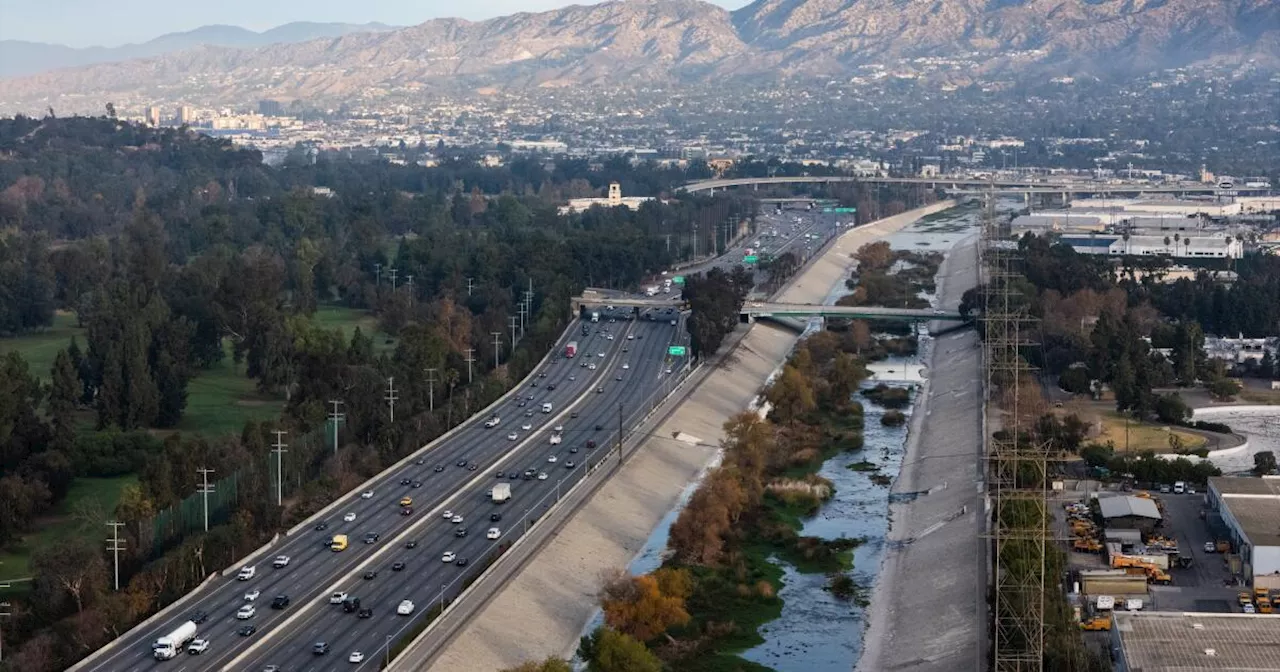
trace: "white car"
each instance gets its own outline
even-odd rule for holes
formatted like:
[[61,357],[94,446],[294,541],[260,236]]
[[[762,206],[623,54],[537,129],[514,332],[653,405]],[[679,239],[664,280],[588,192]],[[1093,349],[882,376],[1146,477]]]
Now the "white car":
[[441,560],[445,563],[453,563],[456,559],[456,554],[451,551],[446,551],[442,556]]
[[365,657],[363,653],[359,651],[355,651],[350,654],[349,659],[348,659],[350,663],[359,663],[363,662]]
[[501,535],[500,529],[495,527],[489,528],[486,534],[487,539],[492,540],[497,540]]
[[349,512],[343,516],[343,520],[346,522],[351,522],[355,521],[357,516],[355,512]]
[[329,602],[331,604],[340,604],[347,598],[347,594],[344,592],[336,592],[330,595]]
[[361,493],[361,499],[371,499],[374,494],[372,490],[367,490]]
[[562,437],[558,434],[553,434],[550,438],[550,445],[559,445],[562,441]]
[[253,618],[256,613],[256,608],[252,605],[244,605],[236,612],[235,617],[238,620],[245,620]]
[[592,371],[596,370],[597,366],[593,363],[592,363],[588,365],[588,369]]
[[507,439],[511,441],[514,441],[518,439],[518,435],[516,432],[512,432],[507,435]]
[[545,472],[540,472],[537,477],[538,480],[547,480],[549,475]]
[[254,589],[244,594],[243,599],[248,602],[254,602],[260,596],[261,592],[259,589]]
[[279,555],[274,559],[273,563],[273,567],[278,568],[284,568],[289,564],[291,560],[290,556],[284,555]]
[[1206,553],[1212,553],[1216,552],[1216,545],[1212,542],[1205,542],[1203,548]]
[[204,639],[195,639],[190,644],[188,648],[188,654],[193,655],[198,655],[208,650],[210,644],[208,640]]
[[485,428],[491,428],[496,427],[500,422],[500,418],[497,416],[493,416],[485,422]]
[[454,515],[451,519],[452,524],[461,524],[464,519],[462,515]]
[[529,431],[533,428],[532,427],[531,423],[524,423],[520,428],[524,431]]
[[242,581],[246,581],[252,579],[256,573],[256,566],[246,566],[241,568],[237,576],[237,580]]
[[627,340],[634,340],[634,335],[630,334],[627,336]]
[[454,514],[451,510],[447,510],[443,512],[443,518],[447,520],[452,518]]
[[601,352],[596,355],[600,358],[604,358],[606,356],[605,353]]
[[1252,614],[1256,613],[1255,606],[1251,603],[1247,603],[1243,605],[1243,612],[1246,614]]
[[560,433],[564,431],[564,426],[562,425],[556,425],[553,429],[556,433]]
[[548,457],[547,462],[550,463],[555,463],[558,461],[558,457],[556,455],[552,455]]
[[415,605],[412,601],[406,599],[406,600],[401,601],[397,607],[397,614],[402,615],[409,615],[413,613]]
[[624,363],[621,368],[624,370],[628,370],[629,369],[629,365],[628,363]]

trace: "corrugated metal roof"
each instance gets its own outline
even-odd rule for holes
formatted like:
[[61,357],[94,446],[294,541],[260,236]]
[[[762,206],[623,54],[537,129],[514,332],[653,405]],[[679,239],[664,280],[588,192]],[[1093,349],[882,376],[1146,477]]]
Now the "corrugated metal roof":
[[1131,496],[1115,496],[1099,498],[1099,504],[1103,518],[1112,518],[1134,516],[1149,518],[1159,520],[1161,516],[1158,509],[1153,501],[1149,499]]
[[1262,615],[1158,612],[1114,612],[1114,624],[1119,636],[1121,653],[1129,670],[1147,672],[1166,670],[1193,670],[1211,672],[1221,670],[1275,670],[1280,668],[1280,615]]

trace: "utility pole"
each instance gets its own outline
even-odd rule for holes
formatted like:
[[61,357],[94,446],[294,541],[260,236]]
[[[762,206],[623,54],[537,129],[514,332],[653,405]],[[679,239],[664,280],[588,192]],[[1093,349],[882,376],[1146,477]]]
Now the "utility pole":
[[389,267],[388,271],[390,278],[392,291],[394,292],[395,288],[397,273],[397,269],[393,267]]
[[197,485],[197,491],[203,495],[204,531],[208,533],[209,525],[209,518],[208,495],[214,492],[215,485],[209,483],[209,474],[215,473],[215,470],[202,467],[196,470],[202,476],[202,483]]
[[387,382],[388,386],[385,398],[389,405],[390,422],[394,424],[394,409],[395,403],[398,399],[398,394],[394,387],[394,377],[388,377]]
[[337,400],[329,400],[329,403],[333,405],[333,409],[328,416],[333,422],[333,435],[334,451],[335,457],[338,453],[338,427],[341,420],[345,418],[345,413],[340,412],[339,408],[344,402]]
[[467,286],[467,290],[468,298],[472,296],[473,287],[474,283],[474,278],[470,277],[466,278]]
[[429,390],[429,410],[434,412],[434,384],[436,381],[435,376],[438,370],[435,368],[428,368],[426,370],[428,377],[427,381]]
[[413,281],[414,275],[412,274],[408,274],[407,277],[407,286],[411,288],[413,285]]
[[375,263],[375,269],[376,285],[380,286],[380,282],[382,263]]
[[511,342],[513,352],[516,345],[517,339],[516,334],[517,326],[517,322],[518,318],[512,315],[509,319],[509,327],[511,331]]
[[473,381],[473,364],[475,360],[474,355],[474,348],[466,348],[466,360],[468,367],[468,385]]
[[520,331],[520,337],[523,338],[526,326],[527,305],[525,302],[521,302],[518,306]]
[[119,553],[123,548],[124,540],[120,539],[118,534],[119,528],[124,526],[125,522],[112,521],[105,523],[112,528],[114,534],[108,541],[109,545],[107,550],[113,552],[114,564],[114,581],[115,591],[119,592]]
[[272,430],[276,437],[276,441],[273,447],[272,451],[276,459],[277,483],[277,505],[282,507],[282,456],[286,451],[287,444],[283,444],[282,437],[288,433],[286,430]]
[[[0,619],[11,616],[10,607],[10,603],[6,601],[0,601]],[[0,632],[0,662],[3,662],[3,639],[2,632]],[[10,583],[6,582],[4,583],[0,583],[0,588],[7,589],[11,587]],[[0,624],[0,628],[2,628],[2,624]]]
[[501,332],[491,332],[494,338],[495,365],[495,369],[500,363],[500,358]]

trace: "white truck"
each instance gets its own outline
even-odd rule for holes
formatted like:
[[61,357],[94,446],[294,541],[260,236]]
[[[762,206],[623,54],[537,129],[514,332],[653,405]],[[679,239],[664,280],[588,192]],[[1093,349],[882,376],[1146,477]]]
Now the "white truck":
[[590,321],[594,323],[598,323],[600,318],[598,311],[592,311],[590,317]]
[[501,483],[494,486],[490,492],[491,500],[495,503],[505,503],[511,496],[511,486],[507,483]]
[[197,624],[191,621],[186,621],[171,632],[157,639],[152,646],[153,654],[156,660],[168,660],[176,657],[197,634]]

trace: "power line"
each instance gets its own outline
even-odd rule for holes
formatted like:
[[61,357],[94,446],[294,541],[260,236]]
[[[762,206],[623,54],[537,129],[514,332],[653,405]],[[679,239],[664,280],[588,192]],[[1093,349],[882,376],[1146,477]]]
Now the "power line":
[[390,422],[394,424],[394,413],[395,403],[398,399],[398,393],[394,387],[394,377],[388,377],[387,382],[387,391],[384,396],[389,406],[389,414]]
[[119,574],[119,552],[124,550],[124,546],[125,540],[119,538],[119,529],[125,525],[125,522],[112,521],[105,523],[113,529],[113,536],[107,540],[109,545],[107,549],[113,553],[114,567],[114,589],[118,592],[120,587]]
[[282,506],[282,456],[286,451],[287,444],[283,444],[282,437],[288,433],[286,430],[274,430],[273,432],[276,436],[276,441],[271,452],[275,455],[276,463],[277,506]]
[[339,424],[345,417],[345,413],[339,412],[339,407],[345,403],[340,400],[329,400],[329,403],[333,405],[333,409],[329,414],[329,419],[333,421],[333,443],[335,457],[338,453],[338,430]]
[[208,532],[209,526],[209,518],[208,495],[214,492],[215,484],[211,484],[208,479],[209,475],[215,472],[215,470],[202,467],[197,469],[202,478],[202,482],[197,485],[197,492],[203,495],[204,532]]

